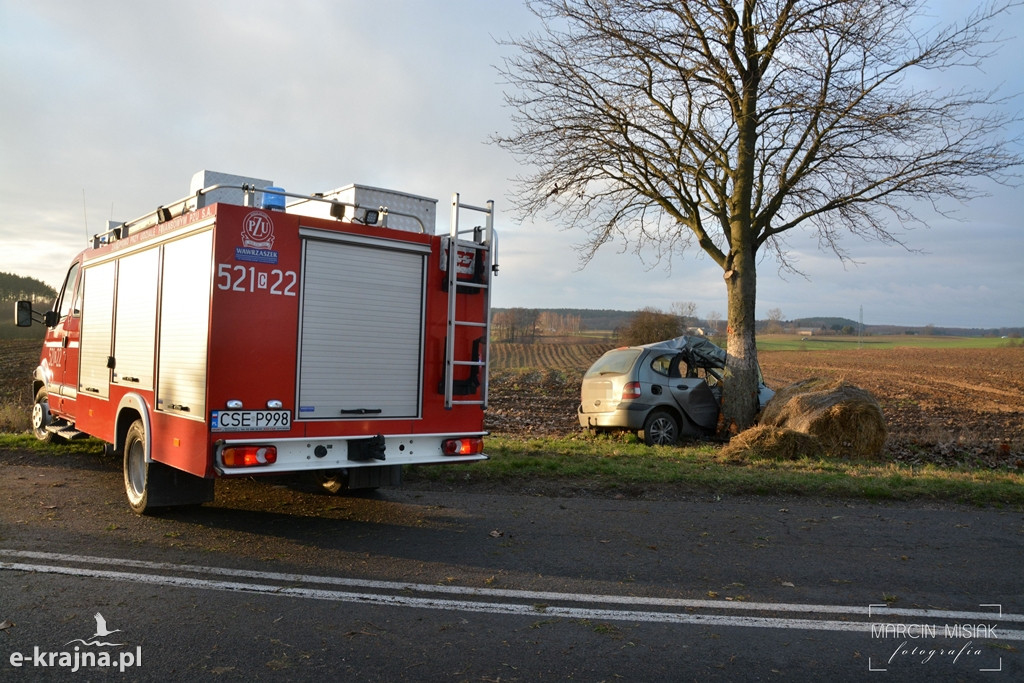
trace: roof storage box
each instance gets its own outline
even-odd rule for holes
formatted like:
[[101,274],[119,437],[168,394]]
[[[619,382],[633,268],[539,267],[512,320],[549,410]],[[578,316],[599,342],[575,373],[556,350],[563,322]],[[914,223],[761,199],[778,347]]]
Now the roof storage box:
[[239,205],[245,205],[245,192],[239,187],[244,186],[253,186],[256,190],[272,186],[274,181],[207,170],[202,170],[193,175],[190,185],[189,194],[193,196],[200,190],[218,185],[232,186],[228,188],[217,189],[197,197],[191,209],[196,209],[211,205],[218,202]]
[[[435,234],[437,200],[401,192],[355,184],[351,184],[323,194],[324,199],[340,201],[341,207],[328,202],[303,200],[288,205],[287,212],[317,217],[332,217],[354,222],[382,225],[394,229]],[[367,220],[366,210],[379,211],[378,221]]]

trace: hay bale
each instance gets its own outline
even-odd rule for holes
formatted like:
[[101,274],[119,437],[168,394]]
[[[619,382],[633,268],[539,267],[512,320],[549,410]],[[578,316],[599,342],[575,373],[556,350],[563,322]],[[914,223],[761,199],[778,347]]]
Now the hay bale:
[[760,425],[797,431],[817,437],[825,453],[836,456],[876,458],[881,455],[887,434],[884,417],[879,403],[869,392],[839,380],[827,380],[815,378],[795,383],[781,389],[766,406],[760,418]]
[[816,437],[790,429],[782,429],[765,425],[757,425],[738,434],[720,451],[720,456],[726,460],[737,461],[751,459],[796,460],[803,456],[814,456],[822,453],[822,445]]

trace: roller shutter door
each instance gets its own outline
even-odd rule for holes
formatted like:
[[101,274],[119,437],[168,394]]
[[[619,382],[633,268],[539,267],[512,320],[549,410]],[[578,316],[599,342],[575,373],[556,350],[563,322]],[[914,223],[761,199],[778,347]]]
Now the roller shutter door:
[[159,333],[158,337],[159,351],[157,398],[158,409],[205,420],[208,334],[211,288],[212,231],[205,231],[164,245]]
[[299,377],[299,419],[346,419],[413,418],[420,416],[422,385],[422,352],[426,247],[398,242],[393,245],[305,239],[304,252]]
[[91,396],[107,398],[109,394],[110,374],[108,363],[111,351],[115,272],[115,263],[111,261],[85,269],[85,284],[80,349],[79,391]]
[[113,375],[113,383],[124,384],[138,390],[152,390],[154,382],[154,366],[159,264],[159,250],[155,248],[122,258],[119,263],[118,270],[115,324],[114,355],[116,362]]

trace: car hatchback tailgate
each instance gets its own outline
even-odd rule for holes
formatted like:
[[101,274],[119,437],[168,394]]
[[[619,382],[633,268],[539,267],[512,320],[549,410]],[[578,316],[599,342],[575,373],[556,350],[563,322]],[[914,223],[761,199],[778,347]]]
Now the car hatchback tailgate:
[[620,401],[621,391],[617,396],[615,390],[615,383],[609,380],[593,379],[584,382],[581,389],[581,401],[583,413],[610,412],[616,409]]

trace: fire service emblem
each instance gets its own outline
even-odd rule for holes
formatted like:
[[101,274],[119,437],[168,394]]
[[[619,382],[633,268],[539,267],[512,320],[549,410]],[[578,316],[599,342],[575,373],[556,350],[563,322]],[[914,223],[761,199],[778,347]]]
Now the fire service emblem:
[[270,216],[262,211],[251,211],[243,220],[242,225],[243,229],[241,234],[243,246],[251,248],[260,249],[272,249],[275,239],[273,222]]

